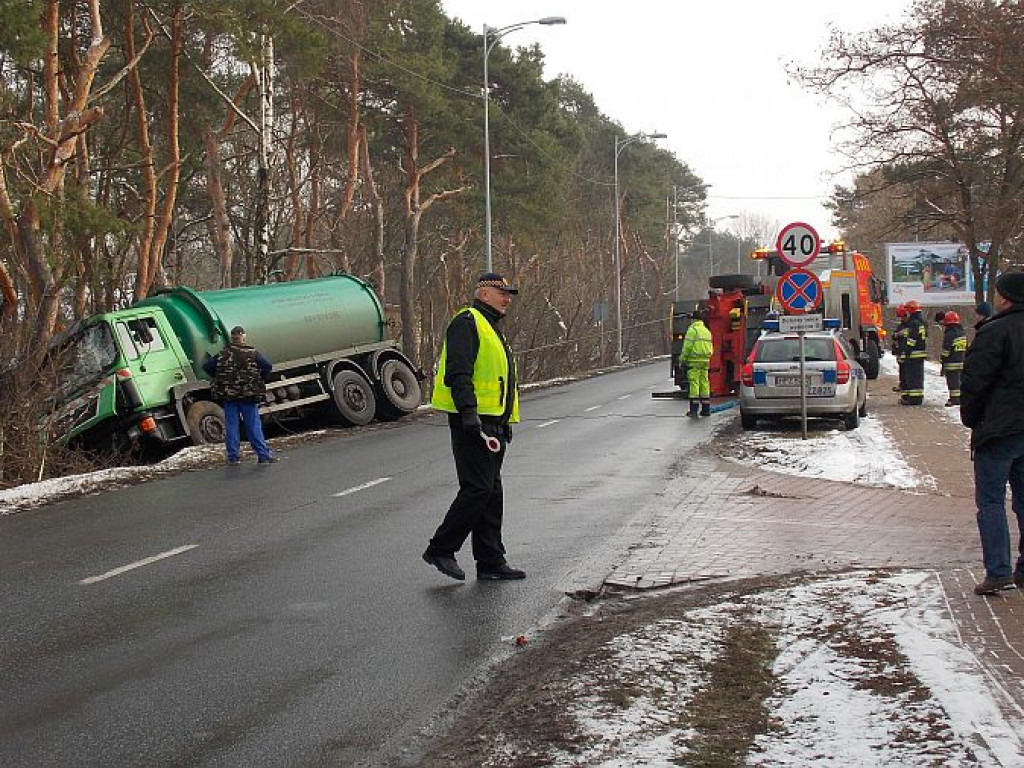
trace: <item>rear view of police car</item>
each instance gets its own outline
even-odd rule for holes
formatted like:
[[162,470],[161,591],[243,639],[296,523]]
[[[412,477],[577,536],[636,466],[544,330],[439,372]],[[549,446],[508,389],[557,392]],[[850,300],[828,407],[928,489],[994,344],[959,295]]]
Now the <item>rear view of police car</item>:
[[[807,416],[841,419],[846,429],[851,430],[859,426],[859,417],[867,413],[867,380],[865,371],[849,344],[841,335],[827,331],[804,333],[804,349]],[[758,419],[800,415],[800,339],[798,334],[768,333],[758,339],[743,369],[740,396],[741,423],[744,429],[755,429]]]

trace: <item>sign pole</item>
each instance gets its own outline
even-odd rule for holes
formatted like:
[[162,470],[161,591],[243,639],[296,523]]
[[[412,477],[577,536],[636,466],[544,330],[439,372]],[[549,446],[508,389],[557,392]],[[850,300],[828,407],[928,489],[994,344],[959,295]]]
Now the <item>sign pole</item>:
[[806,440],[808,438],[807,415],[807,397],[805,371],[805,332],[802,331],[798,333],[799,341],[799,368],[800,390],[801,413],[802,433],[802,439]]

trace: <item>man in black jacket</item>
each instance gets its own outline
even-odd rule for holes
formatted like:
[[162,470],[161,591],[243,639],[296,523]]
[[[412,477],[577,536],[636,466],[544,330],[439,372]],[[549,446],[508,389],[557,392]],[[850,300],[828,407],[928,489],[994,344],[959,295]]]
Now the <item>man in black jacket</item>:
[[466,575],[455,559],[455,554],[471,534],[478,580],[513,580],[525,578],[525,572],[507,565],[502,538],[503,498],[501,468],[507,444],[511,439],[511,424],[518,421],[518,389],[513,354],[499,326],[518,291],[497,273],[484,273],[478,280],[472,305],[459,310],[449,323],[434,385],[432,404],[435,409],[447,412],[452,447],[460,490],[422,555],[423,559],[451,578],[464,581]]
[[981,541],[986,578],[973,590],[980,595],[994,594],[1012,584],[1024,589],[1024,533],[1019,544],[1015,569],[1011,568],[1011,543],[1005,508],[1006,484],[1010,483],[1013,510],[1017,518],[1019,530],[1024,531],[1024,272],[1007,272],[996,279],[995,315],[981,325],[966,354],[961,387],[961,420],[972,430],[971,445],[974,467],[977,520]]

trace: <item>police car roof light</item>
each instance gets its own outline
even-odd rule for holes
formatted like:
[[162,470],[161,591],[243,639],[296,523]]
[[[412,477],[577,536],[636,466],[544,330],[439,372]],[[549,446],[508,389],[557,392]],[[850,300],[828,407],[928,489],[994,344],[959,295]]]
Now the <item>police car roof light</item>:
[[824,318],[824,329],[836,330],[840,328],[840,322],[839,318]]

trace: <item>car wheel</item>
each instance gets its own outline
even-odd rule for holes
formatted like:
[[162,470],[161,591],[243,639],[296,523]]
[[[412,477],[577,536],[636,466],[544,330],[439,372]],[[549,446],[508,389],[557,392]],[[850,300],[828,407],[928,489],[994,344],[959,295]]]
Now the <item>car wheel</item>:
[[867,399],[866,397],[862,404],[858,409],[858,413],[860,417],[868,416]]
[[741,412],[740,416],[741,420],[741,425],[744,430],[752,430],[756,428],[757,421],[757,417],[752,415],[743,413]]
[[844,415],[843,420],[844,427],[848,431],[856,429],[859,425],[859,411],[856,407],[848,413]]

